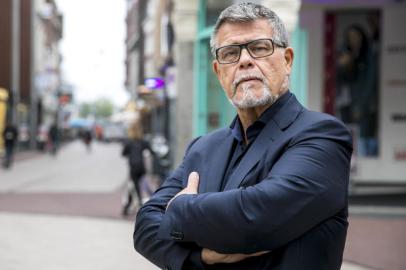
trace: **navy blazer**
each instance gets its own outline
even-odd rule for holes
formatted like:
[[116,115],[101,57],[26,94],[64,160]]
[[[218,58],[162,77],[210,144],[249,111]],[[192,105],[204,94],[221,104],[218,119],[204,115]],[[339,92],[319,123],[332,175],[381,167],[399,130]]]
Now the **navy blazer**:
[[[220,269],[331,270],[340,269],[347,231],[348,188],[352,142],[350,133],[343,123],[330,115],[306,110],[292,94],[289,99],[275,114],[260,133],[226,183],[224,191],[219,192],[233,139],[230,129],[224,128],[196,139],[189,146],[182,163],[138,212],[134,235],[134,245],[136,250],[158,266],[167,269],[185,269],[183,264],[193,250],[200,250],[202,246],[222,253],[252,253],[260,251],[271,251],[264,255],[247,259],[237,263],[205,266],[205,269]],[[166,210],[166,206],[169,200],[186,186],[188,176],[193,171],[199,172],[200,179],[198,195],[182,195],[176,198]]]

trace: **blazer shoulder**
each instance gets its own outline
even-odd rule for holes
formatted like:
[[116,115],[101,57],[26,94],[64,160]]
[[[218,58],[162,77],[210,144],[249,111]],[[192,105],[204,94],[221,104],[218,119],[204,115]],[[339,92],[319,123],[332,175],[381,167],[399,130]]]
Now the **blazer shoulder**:
[[340,128],[347,129],[345,130],[349,131],[348,127],[339,119],[334,116],[331,115],[326,113],[308,110],[309,109],[304,109],[301,115],[302,121],[304,121],[308,122],[309,126],[315,125],[319,124],[322,125],[326,123],[330,123]]
[[324,137],[332,139],[341,141],[345,141],[348,145],[352,145],[352,134],[348,127],[339,119],[331,115],[324,113],[320,112],[312,111],[305,109],[301,114],[298,119],[298,126],[300,126],[302,130],[301,135],[306,137],[309,136],[320,137]]
[[213,131],[205,135],[201,136],[200,136],[198,141],[196,141],[195,145],[198,146],[203,144],[203,145],[207,146],[207,144],[212,144],[217,142],[221,140],[230,135],[230,129],[227,127],[223,128],[221,128]]

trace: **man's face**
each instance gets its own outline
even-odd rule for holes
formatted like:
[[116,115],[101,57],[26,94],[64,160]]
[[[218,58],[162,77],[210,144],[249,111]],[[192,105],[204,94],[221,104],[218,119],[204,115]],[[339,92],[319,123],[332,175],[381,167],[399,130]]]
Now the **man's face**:
[[[246,49],[242,49],[239,61],[231,64],[221,64],[216,60],[213,61],[213,69],[217,76],[227,96],[230,100],[237,108],[244,109],[270,104],[280,95],[288,89],[288,75],[290,75],[293,58],[293,50],[290,48],[280,48],[275,45],[275,49],[272,55],[255,59],[250,56]],[[259,39],[268,39],[272,38],[272,28],[266,20],[257,20],[257,21],[245,23],[224,23],[219,29],[217,36],[217,48],[228,45],[244,43]]]

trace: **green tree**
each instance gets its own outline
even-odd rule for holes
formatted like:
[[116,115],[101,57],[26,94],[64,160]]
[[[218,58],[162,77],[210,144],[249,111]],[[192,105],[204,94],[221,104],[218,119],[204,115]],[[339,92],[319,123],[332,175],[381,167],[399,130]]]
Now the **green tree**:
[[100,98],[94,102],[94,114],[96,118],[107,118],[111,116],[113,112],[114,108],[114,105],[109,99],[105,98]]
[[93,107],[91,103],[87,102],[84,102],[80,104],[79,109],[79,113],[80,117],[85,118],[86,118],[90,115],[92,114],[92,107]]
[[100,119],[101,118],[107,118],[111,116],[114,110],[114,105],[109,99],[105,98],[100,98],[96,100],[91,102],[84,102],[79,105],[79,113],[80,117],[85,118],[86,118],[91,115],[92,115],[96,118]]

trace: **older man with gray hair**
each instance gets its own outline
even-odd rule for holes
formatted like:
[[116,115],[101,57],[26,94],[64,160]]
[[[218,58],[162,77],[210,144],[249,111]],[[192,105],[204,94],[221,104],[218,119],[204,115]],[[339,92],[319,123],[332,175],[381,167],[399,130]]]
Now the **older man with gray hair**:
[[237,114],[231,125],[195,139],[190,143],[182,163],[138,212],[134,235],[135,249],[158,266],[167,269],[213,269],[340,270],[347,229],[347,192],[352,145],[351,136],[344,124],[332,116],[310,111],[303,107],[289,90],[289,77],[291,73],[293,60],[293,50],[288,44],[288,35],[282,22],[274,12],[260,5],[245,3],[230,6],[220,14],[210,41],[213,55],[213,69],[232,105],[236,108]]

